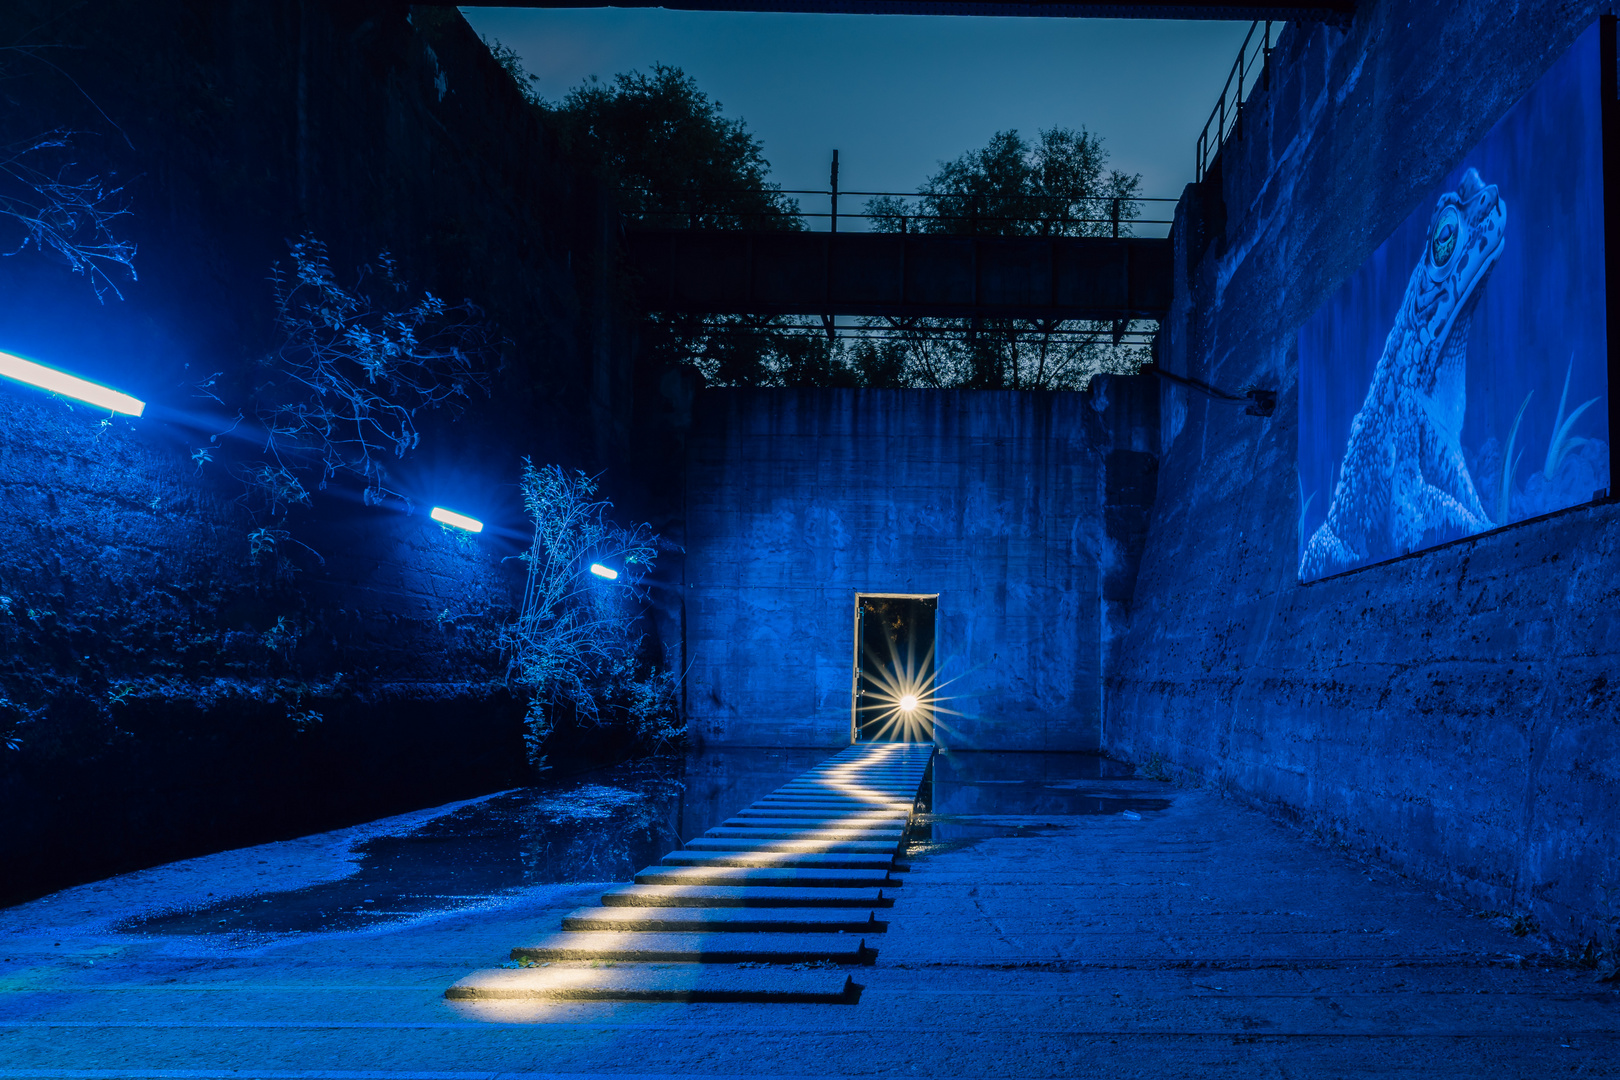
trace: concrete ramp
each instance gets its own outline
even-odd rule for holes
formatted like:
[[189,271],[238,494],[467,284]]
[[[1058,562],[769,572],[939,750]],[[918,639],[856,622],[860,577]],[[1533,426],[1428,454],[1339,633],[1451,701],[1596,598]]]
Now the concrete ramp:
[[582,907],[564,916],[559,930],[512,949],[511,958],[524,966],[476,971],[450,988],[445,996],[458,1000],[576,1000],[854,1003],[860,992],[848,969],[875,962],[881,937],[895,916],[900,855],[934,748],[926,744],[868,743],[850,747],[635,876],[635,882],[604,892],[599,906]]

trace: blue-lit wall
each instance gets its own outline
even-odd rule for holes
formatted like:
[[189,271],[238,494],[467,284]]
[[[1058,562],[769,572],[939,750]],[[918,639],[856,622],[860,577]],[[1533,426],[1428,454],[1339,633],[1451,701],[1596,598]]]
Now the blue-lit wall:
[[[514,603],[526,525],[515,491],[521,455],[599,471],[620,501],[627,489],[629,333],[609,294],[613,218],[597,187],[562,162],[553,141],[458,14],[386,3],[310,4],[291,1],[246,5],[90,5],[53,16],[54,56],[95,102],[47,72],[7,80],[7,131],[79,128],[84,164],[127,185],[131,213],[116,226],[139,245],[139,279],[102,305],[82,278],[30,251],[0,259],[0,346],[113,385],[149,401],[146,417],[102,422],[103,414],[0,379],[0,733],[19,745],[0,749],[0,899],[187,854],[305,832],[507,786],[525,778],[519,722],[493,636]],[[288,519],[287,567],[251,559],[242,485],[229,470],[257,453],[250,420],[221,438],[266,373],[257,362],[275,343],[269,270],[306,227],[327,241],[340,276],[387,248],[413,286],[481,303],[509,341],[490,399],[471,401],[467,417],[421,413],[422,446],[391,466],[391,485],[416,501],[369,508],[341,477]],[[491,528],[473,538],[426,520],[435,501],[486,519]],[[0,40],[21,41],[39,15],[20,4],[0,14]]]
[[1150,378],[1100,379],[1087,393],[992,391],[709,390],[701,397],[688,447],[686,595],[687,702],[693,736],[705,743],[773,747],[837,747],[850,741],[855,605],[858,593],[937,594],[936,663],[941,690],[935,741],[947,747],[1006,750],[1094,750],[1098,747],[1102,667],[1118,611],[1127,603],[1152,485],[1156,414]]
[[[1603,889],[1620,882],[1620,521],[1614,503],[1580,508],[1310,584],[1298,583],[1300,535],[1321,508],[1320,476],[1300,481],[1299,342],[1305,326],[1519,100],[1589,27],[1596,4],[1535,8],[1475,0],[1457,5],[1361,4],[1350,27],[1290,26],[1272,56],[1270,83],[1256,90],[1208,183],[1189,187],[1177,217],[1177,305],[1161,339],[1161,363],[1222,387],[1274,387],[1280,404],[1270,420],[1173,387],[1165,390],[1159,497],[1117,666],[1110,671],[1103,744],[1135,762],[1159,754],[1191,782],[1209,783],[1488,909],[1528,913],[1553,934],[1577,941],[1610,911]],[[1538,469],[1569,352],[1532,358],[1544,368],[1535,393],[1536,429],[1520,478]],[[1579,291],[1533,292],[1540,305],[1567,305]],[[1525,394],[1521,387],[1506,406],[1505,424]],[[1572,406],[1603,389],[1571,391]]]
[[[1309,580],[1588,501],[1609,485],[1608,355],[1598,27],[1594,24],[1459,162],[1302,327],[1299,341],[1301,578]],[[1453,387],[1421,387],[1430,402],[1392,430],[1377,420],[1398,415],[1398,404],[1368,390],[1380,365],[1393,383],[1430,374],[1420,342],[1391,332],[1408,297],[1417,310],[1447,277],[1436,278],[1424,258],[1438,199],[1456,192],[1468,169],[1497,191],[1503,222],[1501,249],[1478,293],[1472,317],[1452,335],[1465,341],[1465,371]],[[1426,479],[1474,506],[1448,511],[1412,490],[1399,492],[1386,513],[1369,504],[1385,455],[1396,446],[1395,455],[1419,464]],[[1443,428],[1454,418],[1460,463],[1447,467]],[[1366,556],[1341,562],[1328,553],[1345,542]],[[1471,260],[1461,243],[1446,267],[1454,271]],[[1354,450],[1346,447],[1359,415],[1365,429]],[[1561,427],[1566,432],[1555,451],[1550,445]]]

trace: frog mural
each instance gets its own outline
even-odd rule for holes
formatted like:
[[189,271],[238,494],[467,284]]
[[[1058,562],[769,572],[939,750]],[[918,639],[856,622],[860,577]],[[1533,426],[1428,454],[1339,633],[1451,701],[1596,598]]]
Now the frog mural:
[[1304,546],[1299,569],[1303,581],[1419,548],[1431,532],[1460,530],[1466,535],[1495,527],[1483,507],[1460,442],[1466,409],[1467,336],[1486,283],[1506,244],[1507,209],[1495,186],[1485,184],[1476,169],[1467,168],[1456,188],[1439,196],[1420,259],[1415,267],[1360,410],[1354,419],[1326,518]]

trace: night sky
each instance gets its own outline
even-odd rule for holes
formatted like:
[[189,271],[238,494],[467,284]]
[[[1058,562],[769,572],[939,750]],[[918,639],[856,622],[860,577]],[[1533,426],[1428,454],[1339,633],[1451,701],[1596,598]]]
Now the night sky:
[[831,150],[839,148],[843,189],[913,191],[939,163],[985,143],[996,130],[1083,126],[1103,137],[1117,169],[1142,174],[1144,195],[1175,198],[1192,178],[1195,141],[1215,102],[1249,24],[1230,22],[683,12],[654,9],[468,9],[463,13],[480,33],[517,49],[550,101],[593,74],[602,78],[661,62],[682,67],[762,140],[776,181],[788,188],[825,189]]

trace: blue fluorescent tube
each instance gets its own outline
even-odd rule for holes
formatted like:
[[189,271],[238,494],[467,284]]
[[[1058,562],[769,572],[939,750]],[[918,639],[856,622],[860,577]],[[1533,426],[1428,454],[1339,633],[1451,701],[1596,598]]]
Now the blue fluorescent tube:
[[434,507],[431,511],[430,516],[433,520],[471,532],[476,533],[481,532],[484,527],[482,522],[470,517],[439,507]]
[[144,410],[144,402],[130,396],[41,364],[4,352],[0,352],[0,375],[55,393],[116,412],[140,417]]

